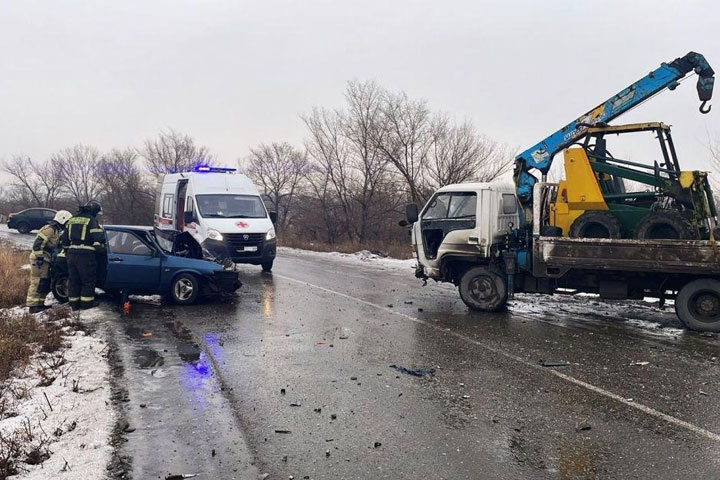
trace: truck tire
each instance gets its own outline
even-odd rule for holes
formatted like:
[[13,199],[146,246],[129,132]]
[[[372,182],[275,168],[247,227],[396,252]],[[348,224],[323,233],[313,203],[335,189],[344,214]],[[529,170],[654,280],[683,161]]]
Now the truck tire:
[[708,278],[695,280],[682,287],[675,300],[675,308],[677,316],[688,329],[707,332],[720,332],[720,281]]
[[540,235],[546,237],[562,237],[562,229],[561,227],[546,225],[540,226]]
[[491,271],[486,266],[478,266],[467,270],[463,275],[460,281],[459,290],[460,296],[463,301],[471,310],[482,311],[497,311],[503,308],[506,304],[508,295],[507,290],[506,280],[503,276]]
[[200,287],[198,279],[193,275],[189,273],[181,273],[172,280],[170,288],[170,295],[173,302],[179,305],[190,305],[196,301],[200,292]]
[[569,231],[570,238],[600,238],[619,239],[621,236],[621,225],[615,216],[609,212],[601,211],[587,211],[578,217],[572,224]]
[[694,238],[693,229],[691,223],[679,212],[672,210],[662,210],[651,212],[644,216],[637,225],[634,236],[638,239],[675,239],[684,240]]

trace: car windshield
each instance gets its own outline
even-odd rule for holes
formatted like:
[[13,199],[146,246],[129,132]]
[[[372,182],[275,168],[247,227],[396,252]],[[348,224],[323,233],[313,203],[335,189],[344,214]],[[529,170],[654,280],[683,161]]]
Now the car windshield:
[[197,195],[196,200],[197,206],[200,213],[204,218],[265,218],[267,214],[261,199],[257,196],[247,195],[209,194],[207,195]]

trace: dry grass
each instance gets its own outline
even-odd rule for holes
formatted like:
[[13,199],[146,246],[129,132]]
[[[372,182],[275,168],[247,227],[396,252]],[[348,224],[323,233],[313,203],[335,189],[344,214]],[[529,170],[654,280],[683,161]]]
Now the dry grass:
[[393,258],[402,259],[407,259],[412,258],[412,253],[409,238],[403,242],[395,240],[390,242],[372,241],[361,244],[350,242],[331,243],[304,240],[292,235],[284,235],[278,241],[278,245],[315,251],[327,252],[353,253],[363,250],[368,250],[374,253]]
[[25,270],[21,270],[21,267],[29,262],[28,257],[28,252],[20,250],[9,244],[4,242],[0,242],[0,308],[11,307],[24,304],[29,284],[30,273]]
[[64,342],[61,325],[50,322],[39,322],[34,316],[27,314],[19,315],[6,311],[0,310],[0,382],[7,380],[15,369],[23,367],[27,365],[36,348],[45,353],[53,353],[62,348]]

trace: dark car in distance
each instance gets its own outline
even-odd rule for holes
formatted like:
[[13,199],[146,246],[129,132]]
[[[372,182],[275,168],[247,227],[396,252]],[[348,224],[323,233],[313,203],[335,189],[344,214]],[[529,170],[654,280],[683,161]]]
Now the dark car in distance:
[[[127,295],[136,294],[150,295],[157,294],[167,297],[177,304],[185,305],[194,303],[201,295],[233,294],[241,285],[238,273],[214,262],[182,257],[163,249],[157,241],[152,227],[114,226],[103,226],[107,242],[107,256],[103,255],[103,263],[98,270],[98,287],[111,294]],[[54,295],[61,302],[67,301],[67,266],[63,259],[56,258],[53,263],[51,287]]]
[[55,217],[56,210],[45,208],[29,208],[19,212],[9,214],[8,219],[8,228],[17,230],[21,233],[26,234],[33,230],[39,229],[45,225]]

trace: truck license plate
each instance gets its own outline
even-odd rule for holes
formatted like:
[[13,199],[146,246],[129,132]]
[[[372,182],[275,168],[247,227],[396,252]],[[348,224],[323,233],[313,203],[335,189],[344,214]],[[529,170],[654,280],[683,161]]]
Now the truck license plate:
[[236,250],[239,252],[256,252],[257,250],[257,246],[245,246],[238,249]]

